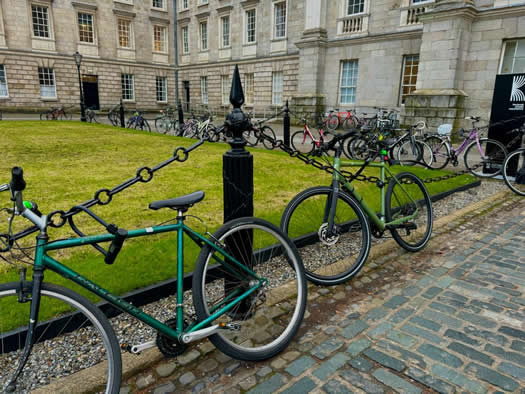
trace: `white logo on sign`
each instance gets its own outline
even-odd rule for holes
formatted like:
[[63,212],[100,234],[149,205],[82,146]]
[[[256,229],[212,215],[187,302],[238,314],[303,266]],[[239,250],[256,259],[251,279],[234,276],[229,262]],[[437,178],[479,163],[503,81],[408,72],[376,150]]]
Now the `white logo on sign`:
[[521,89],[525,84],[525,76],[515,76],[513,80],[511,96],[511,102],[521,102],[525,101],[525,94]]

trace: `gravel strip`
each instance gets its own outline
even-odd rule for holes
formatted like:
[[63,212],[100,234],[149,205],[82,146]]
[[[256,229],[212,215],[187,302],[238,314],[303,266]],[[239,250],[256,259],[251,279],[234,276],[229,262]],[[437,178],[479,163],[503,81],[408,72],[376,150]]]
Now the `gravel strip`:
[[[70,374],[89,367],[99,362],[101,358],[101,347],[93,336],[94,331],[92,327],[87,327],[70,334],[44,342],[35,346],[29,364],[24,370],[23,376],[18,380],[19,386],[23,386],[27,381],[38,380],[38,386],[47,384],[53,378]],[[484,180],[480,187],[454,194],[433,204],[434,215],[435,219],[442,217],[476,202],[480,201],[506,189],[505,185],[501,182]],[[155,339],[156,333],[149,327],[126,314],[122,314],[110,320],[120,341],[132,344],[144,343]],[[141,308],[147,313],[161,321],[165,321],[173,317],[172,311],[175,310],[176,302],[175,296],[170,296]],[[13,366],[17,364],[14,354],[0,356],[0,382],[5,382],[6,377],[12,373]],[[185,309],[191,316],[194,312],[190,291],[185,293]],[[61,359],[53,356],[55,348],[67,349],[68,360]],[[338,246],[332,249],[332,254],[338,258],[345,256],[344,246]],[[30,367],[39,363],[39,374],[37,379],[31,378],[34,374]],[[26,392],[34,387],[17,387],[18,392]],[[384,242],[384,239],[373,239],[374,243]],[[41,368],[44,363],[46,368]]]

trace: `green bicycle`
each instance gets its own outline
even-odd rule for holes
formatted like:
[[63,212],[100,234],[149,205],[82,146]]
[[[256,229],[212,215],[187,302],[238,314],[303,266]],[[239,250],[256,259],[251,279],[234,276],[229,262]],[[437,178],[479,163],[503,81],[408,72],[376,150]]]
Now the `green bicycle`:
[[[399,245],[411,252],[419,251],[427,244],[431,236],[433,220],[431,200],[423,182],[412,173],[404,172],[393,176],[387,165],[389,159],[385,150],[378,149],[376,155],[364,161],[354,161],[344,162],[340,160],[343,149],[343,143],[352,132],[335,136],[332,141],[324,144],[316,153],[323,155],[333,171],[332,186],[317,186],[303,191],[293,198],[287,206],[282,216],[280,225],[282,230],[292,239],[298,248],[304,264],[306,277],[315,284],[324,285],[335,285],[347,281],[358,273],[367,259],[371,246],[371,234],[379,238],[388,230]],[[376,212],[355,189],[350,182],[360,176],[366,167],[380,168],[380,175],[375,181],[380,190],[380,213]],[[340,170],[345,167],[361,167],[348,181]],[[331,165],[327,153],[331,150],[335,150],[335,156]],[[373,162],[379,156],[380,162]],[[386,174],[390,177],[387,183]]]
[[[177,213],[173,223],[128,231],[106,222],[89,209],[89,202],[73,207],[69,214],[85,213],[106,228],[107,234],[50,241],[47,232],[48,227],[57,227],[68,222],[77,233],[72,217],[65,212],[59,217],[42,215],[34,203],[23,200],[22,193],[26,186],[21,168],[14,167],[10,184],[0,185],[0,191],[10,191],[14,207],[6,208],[13,218],[19,215],[33,223],[32,227],[16,234],[11,231],[0,236],[0,252],[6,253],[16,249],[28,256],[27,248],[17,247],[19,238],[38,232],[32,271],[32,280],[26,280],[26,272],[22,268],[19,281],[0,284],[0,391],[30,391],[41,386],[48,392],[58,392],[65,389],[63,377],[96,365],[99,382],[86,382],[80,373],[67,378],[67,392],[82,392],[90,389],[112,393],[119,393],[122,371],[121,348],[135,354],[155,346],[167,357],[181,355],[190,343],[206,338],[227,355],[240,360],[257,361],[272,357],[283,350],[297,333],[305,312],[307,285],[301,260],[294,245],[279,228],[258,218],[236,219],[223,225],[213,234],[202,235],[185,225],[187,209],[204,199],[204,192],[197,192],[178,198],[153,202],[148,207],[153,210],[172,209]],[[89,245],[103,251],[99,243],[111,243],[105,254],[105,262],[110,265],[114,262],[126,239],[175,231],[177,238],[177,282],[175,311],[166,311],[172,317],[164,323],[118,297],[49,256],[48,252]],[[43,274],[50,270],[88,290],[118,309],[129,314],[157,331],[156,340],[144,343],[120,346],[114,331],[106,316],[89,300],[69,289],[45,282]],[[188,321],[184,315],[189,306],[184,301],[184,234],[201,249],[192,278],[192,298],[196,319]],[[106,190],[109,203],[111,194]]]

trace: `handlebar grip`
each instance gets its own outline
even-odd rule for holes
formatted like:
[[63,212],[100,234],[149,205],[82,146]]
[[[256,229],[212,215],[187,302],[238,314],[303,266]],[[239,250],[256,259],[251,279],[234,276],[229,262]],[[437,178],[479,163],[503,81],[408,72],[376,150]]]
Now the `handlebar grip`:
[[14,167],[12,170],[12,179],[10,183],[10,187],[12,191],[22,191],[26,188],[26,183],[23,177],[23,169],[20,167]]
[[106,255],[105,260],[104,260],[106,264],[113,264],[122,247],[125,240],[128,234],[127,230],[122,229],[118,229]]

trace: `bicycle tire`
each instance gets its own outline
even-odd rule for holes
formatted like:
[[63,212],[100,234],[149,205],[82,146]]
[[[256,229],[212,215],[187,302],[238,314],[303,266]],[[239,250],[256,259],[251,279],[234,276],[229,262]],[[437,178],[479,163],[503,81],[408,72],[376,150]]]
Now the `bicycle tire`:
[[343,128],[345,131],[349,131],[357,128],[357,123],[356,119],[352,116],[350,116],[343,121]]
[[326,206],[333,191],[331,187],[319,186],[304,190],[292,199],[285,209],[281,219],[280,227],[294,242],[298,248],[305,268],[305,274],[308,280],[318,285],[336,285],[347,281],[358,273],[368,258],[371,245],[371,233],[368,218],[359,204],[351,195],[343,191],[339,191],[334,221],[336,226],[337,235],[331,238],[326,234],[328,210]]
[[47,117],[48,112],[42,112],[44,113],[40,113],[40,119],[41,121],[46,120],[48,120]]
[[252,130],[247,130],[242,133],[242,134],[247,146],[251,147],[255,147],[257,144],[258,140],[256,136],[255,137],[255,132]]
[[271,150],[275,149],[271,141],[276,141],[276,135],[274,131],[271,127],[267,126],[263,126],[260,130],[261,136],[265,136],[270,138],[272,140],[270,141],[265,138],[259,137],[259,139],[263,141],[262,142],[263,146],[267,149]]
[[108,118],[112,125],[116,127],[119,126],[119,118],[117,114],[115,113],[109,113],[108,116]]
[[292,134],[290,141],[291,145],[294,150],[302,152],[308,155],[312,153],[315,147],[314,143],[311,140],[308,135],[303,132],[305,131],[300,130]]
[[[302,262],[294,245],[279,228],[268,222],[255,218],[241,218],[229,222],[220,227],[210,238],[220,245],[224,245],[225,250],[255,272],[259,276],[268,280],[267,285],[261,288],[261,292],[248,297],[217,319],[214,323],[239,322],[240,331],[222,330],[208,338],[220,350],[232,358],[248,361],[261,361],[272,357],[284,350],[297,333],[305,312],[307,285]],[[202,321],[210,316],[210,310],[233,290],[242,289],[252,286],[254,278],[230,263],[230,270],[223,269],[221,264],[210,264],[217,252],[206,245],[199,255],[193,277],[193,301],[198,320]],[[239,277],[233,278],[224,275],[233,273]],[[286,285],[286,292],[281,291],[281,285]],[[248,235],[249,246],[245,241]]]
[[68,120],[68,121],[72,120],[72,114],[64,111],[61,115],[61,120]]
[[436,136],[430,136],[425,139],[425,143],[429,145],[432,151],[433,159],[431,166],[434,169],[439,170],[445,168],[449,162],[450,158],[450,149],[448,143],[440,138]]
[[350,153],[353,159],[360,160],[365,160],[367,159],[376,153],[376,148],[371,148],[371,141],[366,138],[361,137],[356,139],[355,139],[350,147]]
[[[503,163],[507,154],[506,149],[503,144],[495,140],[487,138],[480,138],[479,143],[486,156],[488,151],[488,157],[482,159],[480,154],[479,160],[475,153],[479,153],[476,141],[472,142],[465,151],[464,158],[464,162],[467,169],[474,175],[481,178],[490,178],[495,176],[501,174],[503,167]],[[488,166],[495,169],[495,171],[490,173],[485,173],[484,169]]]
[[409,139],[400,144],[396,152],[397,156],[397,160],[401,166],[413,166],[419,162],[420,162],[423,154],[422,149],[422,145],[417,142],[412,143]]
[[[97,372],[97,377],[102,377],[99,389],[112,394],[119,393],[122,373],[121,353],[119,343],[111,325],[103,313],[90,301],[69,289],[43,282],[40,311],[49,311],[50,307],[65,306],[77,313],[74,318],[60,319],[49,319],[39,322],[35,342],[41,339],[43,343],[36,343],[26,365],[17,381],[17,390],[28,391],[40,386],[52,384],[48,390],[52,393],[64,388],[61,384],[60,378],[96,364],[101,368]],[[19,304],[17,292],[20,287],[20,282],[0,284],[0,299],[4,307],[9,301],[9,313],[0,316],[0,334],[4,334],[5,322],[14,317],[20,317],[21,326],[29,321],[30,302]],[[22,349],[3,354],[6,344],[3,340],[0,349],[0,390],[4,390],[18,364],[23,348],[23,334],[19,332],[18,336]],[[68,392],[85,392],[85,381],[78,379],[72,381],[68,380]],[[71,353],[72,348],[85,348],[87,343],[89,347],[89,357],[78,357],[78,353]],[[53,331],[60,333],[58,338],[44,340],[43,336]],[[24,288],[28,291],[32,290],[33,282],[24,282]],[[100,364],[102,356],[106,358],[107,364]],[[73,331],[72,323],[74,320],[78,329]],[[41,358],[47,358],[45,363]]]
[[[418,226],[412,234],[409,228],[390,228],[390,232],[397,243],[406,250],[412,252],[417,252],[426,246],[431,237],[433,224],[433,216],[432,203],[427,190],[423,182],[414,174],[408,172],[404,172],[396,175],[397,182],[392,179],[390,180],[386,191],[385,200],[385,214],[387,223],[412,215],[417,208],[420,212],[414,222],[410,222]],[[420,228],[424,228],[423,235],[419,236],[421,232]],[[409,193],[412,199],[408,197],[407,193]]]
[[339,127],[340,121],[338,115],[333,113],[328,116],[328,117],[326,125],[327,128],[333,131],[337,129]]
[[515,176],[510,175],[512,174],[514,168],[518,170],[525,167],[525,149],[521,148],[509,154],[506,158],[503,167],[503,177],[507,186],[515,193],[521,196],[525,196],[525,184],[518,183]]

